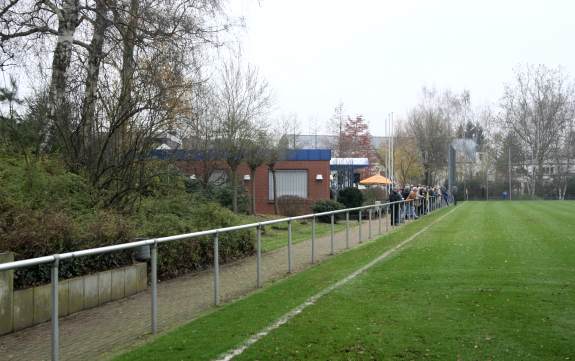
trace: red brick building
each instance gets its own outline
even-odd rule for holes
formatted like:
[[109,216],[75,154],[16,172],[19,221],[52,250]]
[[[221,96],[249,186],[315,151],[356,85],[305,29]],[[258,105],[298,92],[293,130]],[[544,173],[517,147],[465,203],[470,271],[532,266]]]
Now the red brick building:
[[[330,199],[330,167],[331,151],[322,149],[306,149],[289,151],[284,160],[277,162],[275,168],[276,172],[277,194],[278,198],[285,195],[296,196],[306,199],[309,206],[318,200]],[[273,185],[271,172],[266,165],[260,166],[256,171],[254,179],[251,178],[250,171],[246,164],[242,164],[237,170],[238,184],[243,186],[249,195],[252,191],[252,182],[255,182],[256,212],[260,214],[274,214],[273,195]],[[183,151],[162,151],[164,154],[155,151],[154,157],[166,159],[171,156],[175,156],[177,166],[185,174],[191,177],[199,178],[205,175],[205,162],[192,158]],[[222,183],[227,181],[229,176],[229,169],[224,162],[211,162],[209,180],[215,183]]]

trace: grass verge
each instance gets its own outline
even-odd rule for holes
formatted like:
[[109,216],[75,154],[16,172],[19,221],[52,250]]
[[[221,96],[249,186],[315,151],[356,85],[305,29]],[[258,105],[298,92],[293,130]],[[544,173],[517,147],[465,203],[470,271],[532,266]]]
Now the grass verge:
[[412,246],[388,261],[378,265],[353,281],[329,294],[287,324],[271,333],[240,356],[236,360],[347,360],[351,359],[370,360],[569,360],[575,357],[575,203],[559,202],[483,202],[468,204],[418,237]]

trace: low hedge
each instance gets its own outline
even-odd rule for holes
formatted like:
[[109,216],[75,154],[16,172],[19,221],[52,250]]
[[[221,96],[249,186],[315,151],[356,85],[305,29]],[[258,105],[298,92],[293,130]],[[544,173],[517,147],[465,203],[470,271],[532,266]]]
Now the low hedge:
[[[315,203],[312,207],[313,213],[319,213],[333,211],[343,209],[346,207],[344,205],[338,202],[331,200],[320,200]],[[324,223],[331,223],[331,216],[327,215],[325,216],[321,216],[317,217],[318,221]],[[341,214],[336,214],[334,221],[337,222],[337,220],[341,218]]]

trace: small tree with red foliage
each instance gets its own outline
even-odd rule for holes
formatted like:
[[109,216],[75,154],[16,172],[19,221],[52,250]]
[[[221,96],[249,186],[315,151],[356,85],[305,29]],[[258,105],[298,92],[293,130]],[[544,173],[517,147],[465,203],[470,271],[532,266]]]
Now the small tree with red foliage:
[[348,117],[344,125],[344,130],[342,136],[342,140],[345,156],[350,157],[362,157],[369,158],[371,161],[375,159],[375,155],[373,150],[371,133],[370,134],[368,125],[361,114],[354,118]]
[[[372,144],[372,139],[368,125],[362,115],[358,115],[353,118],[349,117],[345,122],[341,141],[342,143],[343,156],[347,157],[362,158],[368,158],[370,165],[377,161]],[[368,168],[368,173],[372,173],[371,172]]]

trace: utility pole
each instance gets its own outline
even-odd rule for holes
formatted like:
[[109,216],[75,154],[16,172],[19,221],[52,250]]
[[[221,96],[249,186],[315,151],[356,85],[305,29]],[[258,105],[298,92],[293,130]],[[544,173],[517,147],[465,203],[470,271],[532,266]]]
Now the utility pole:
[[391,120],[390,124],[391,128],[391,176],[392,184],[394,181],[394,138],[393,115],[394,115],[392,111],[391,114]]
[[[390,114],[388,113],[385,121],[385,125],[387,138],[387,144],[386,165],[386,174],[389,179],[391,179],[391,143],[390,122]],[[388,195],[390,194],[392,185],[391,184],[387,187],[388,191]]]

